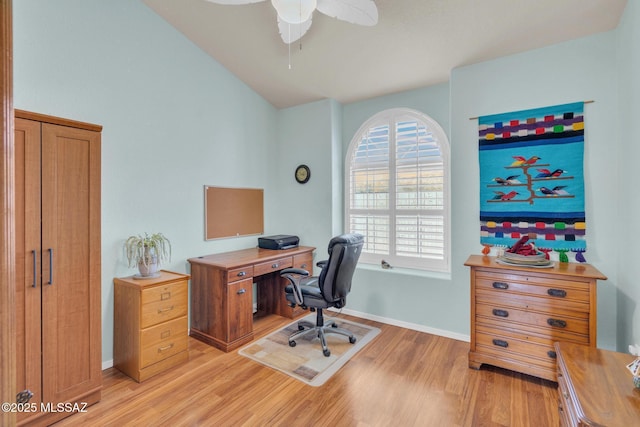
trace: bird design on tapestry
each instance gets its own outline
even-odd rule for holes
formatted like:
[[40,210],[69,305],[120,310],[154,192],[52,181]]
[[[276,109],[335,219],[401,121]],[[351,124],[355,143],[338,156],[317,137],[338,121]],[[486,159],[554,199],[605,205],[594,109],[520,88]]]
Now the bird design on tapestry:
[[551,176],[555,178],[560,177],[563,173],[567,173],[567,171],[560,169],[555,169],[551,174]]
[[501,196],[500,200],[504,201],[513,199],[515,196],[519,194],[518,192],[514,191],[510,191],[510,192]]
[[519,166],[523,165],[526,161],[526,158],[522,156],[511,156],[516,160],[510,165],[513,166]]
[[504,185],[514,185],[521,184],[521,182],[516,178],[520,175],[512,175],[505,178],[497,177],[493,179],[497,184]]
[[537,169],[538,173],[539,172],[535,177],[536,178],[547,178],[552,176],[552,172],[548,169],[545,168],[541,169]]
[[563,188],[566,188],[566,186],[557,186],[552,189],[546,188],[548,187],[543,187],[539,188],[539,191],[543,194],[549,196],[562,196],[571,195]]
[[532,165],[536,163],[538,159],[539,161],[541,158],[537,156],[532,156],[523,163],[527,165]]

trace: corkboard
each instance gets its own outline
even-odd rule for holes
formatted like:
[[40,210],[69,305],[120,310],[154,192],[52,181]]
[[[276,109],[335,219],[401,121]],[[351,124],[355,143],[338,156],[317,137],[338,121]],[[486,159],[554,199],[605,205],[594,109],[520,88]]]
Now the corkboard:
[[205,240],[261,234],[264,232],[263,189],[233,188],[210,186],[205,186]]

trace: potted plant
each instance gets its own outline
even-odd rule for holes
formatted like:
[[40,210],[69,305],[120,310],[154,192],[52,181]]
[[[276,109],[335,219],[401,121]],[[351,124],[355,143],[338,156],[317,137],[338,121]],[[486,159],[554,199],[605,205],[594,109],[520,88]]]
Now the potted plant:
[[129,267],[133,267],[137,266],[141,277],[154,277],[158,275],[159,266],[163,263],[171,260],[171,245],[169,240],[161,233],[155,233],[150,235],[146,233],[143,235],[135,235],[131,236],[125,241],[124,248]]

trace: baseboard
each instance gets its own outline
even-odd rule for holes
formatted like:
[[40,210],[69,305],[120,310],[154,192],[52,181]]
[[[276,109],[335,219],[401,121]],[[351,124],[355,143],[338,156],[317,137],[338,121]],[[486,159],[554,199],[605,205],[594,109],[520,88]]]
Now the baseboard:
[[113,359],[110,360],[102,362],[102,370],[105,370],[110,368],[113,367]]
[[338,312],[348,315],[362,318],[382,323],[427,333],[452,339],[465,342],[470,342],[470,336],[449,331],[429,327],[422,325],[401,321],[400,320],[383,317],[344,308],[339,310],[337,309],[330,308],[329,311]]

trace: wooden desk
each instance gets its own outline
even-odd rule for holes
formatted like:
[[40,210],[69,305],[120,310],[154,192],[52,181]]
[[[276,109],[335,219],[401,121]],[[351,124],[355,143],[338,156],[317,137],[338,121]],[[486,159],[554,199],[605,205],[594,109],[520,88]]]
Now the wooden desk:
[[188,259],[191,265],[191,314],[190,335],[208,344],[227,352],[237,348],[253,339],[253,282],[257,284],[257,315],[274,314],[294,319],[305,312],[299,307],[291,308],[287,302],[283,291],[288,282],[280,277],[279,272],[288,267],[305,269],[312,274],[314,247],[301,246],[297,248],[285,250],[273,250],[253,248]]
[[634,387],[632,376],[625,366],[634,360],[634,356],[572,343],[560,342],[555,344],[557,356],[560,422],[562,426],[628,426],[637,425],[640,421],[640,390]]

